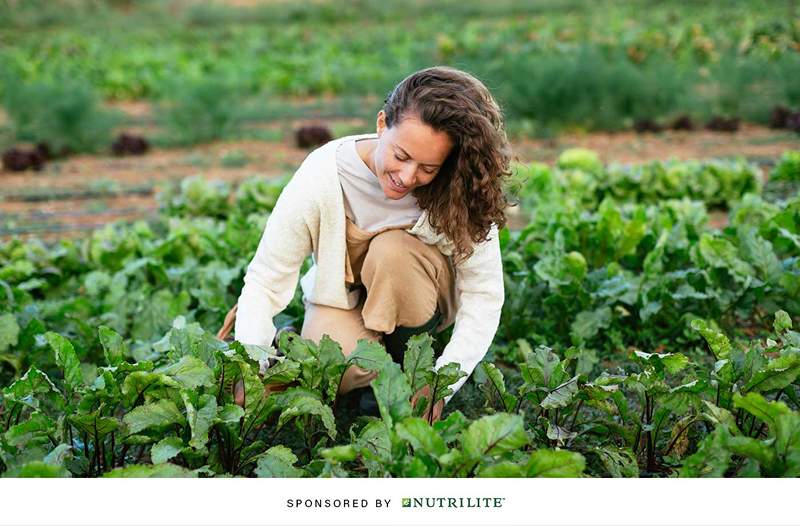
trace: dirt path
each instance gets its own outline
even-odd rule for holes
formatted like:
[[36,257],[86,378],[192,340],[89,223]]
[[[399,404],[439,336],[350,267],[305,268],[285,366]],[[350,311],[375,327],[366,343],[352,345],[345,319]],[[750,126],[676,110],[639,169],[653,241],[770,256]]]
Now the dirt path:
[[[178,149],[156,149],[142,157],[78,156],[51,163],[41,172],[12,173],[0,171],[0,237],[36,235],[50,239],[70,235],[81,235],[87,230],[114,220],[152,217],[157,211],[155,193],[161,185],[193,175],[236,183],[252,175],[275,176],[293,172],[308,152],[295,147],[287,137],[280,141],[231,141]],[[655,160],[743,156],[753,161],[773,160],[788,149],[800,149],[800,135],[749,125],[736,134],[708,132],[666,132],[658,134],[614,133],[576,134],[550,139],[513,141],[514,154],[520,162],[540,161],[552,163],[565,148],[584,147],[598,151],[605,162],[638,163]],[[350,121],[345,126],[358,129],[357,123]],[[131,112],[145,112],[143,108],[130,108]],[[363,130],[370,129],[364,122]]]
[[739,132],[733,133],[702,131],[669,131],[657,134],[638,134],[634,132],[579,134],[566,135],[550,140],[524,140],[514,143],[515,153],[524,161],[536,160],[552,163],[564,149],[572,147],[584,147],[597,151],[605,163],[614,162],[630,164],[674,158],[682,160],[720,157],[743,156],[754,161],[777,158],[786,150],[800,148],[800,135],[791,132],[770,129],[762,126],[746,124]]

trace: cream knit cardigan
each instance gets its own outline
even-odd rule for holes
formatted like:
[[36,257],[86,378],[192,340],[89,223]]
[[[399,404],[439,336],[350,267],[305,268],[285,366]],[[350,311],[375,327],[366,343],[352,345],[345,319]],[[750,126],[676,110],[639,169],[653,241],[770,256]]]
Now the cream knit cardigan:
[[[346,233],[344,203],[336,163],[336,148],[342,141],[371,137],[374,133],[339,138],[311,152],[301,165],[282,192],[268,220],[255,255],[248,266],[238,304],[235,326],[235,338],[243,344],[270,346],[276,331],[272,318],[288,306],[294,294],[302,261],[312,253],[315,265],[300,280],[305,299],[313,303],[350,310],[358,304],[358,291],[348,292],[345,286]],[[487,240],[476,245],[473,254],[455,267],[456,316],[452,336],[435,365],[436,369],[450,362],[457,362],[468,376],[486,353],[498,327],[504,297],[503,276],[497,228],[493,224]],[[424,210],[417,223],[406,231],[429,245],[435,245],[446,257],[453,254],[453,245],[445,236],[434,231],[427,219],[427,214]],[[466,375],[453,386],[454,394],[466,380]]]

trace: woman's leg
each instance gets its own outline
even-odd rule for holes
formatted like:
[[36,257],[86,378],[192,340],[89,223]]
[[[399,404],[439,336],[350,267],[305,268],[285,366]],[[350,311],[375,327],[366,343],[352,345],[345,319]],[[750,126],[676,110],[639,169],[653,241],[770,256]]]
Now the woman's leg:
[[[306,302],[304,323],[301,332],[301,337],[318,343],[324,334],[328,335],[334,340],[340,344],[344,355],[348,356],[355,350],[358,340],[365,339],[376,341],[380,339],[381,334],[365,328],[361,312],[361,305],[351,310],[342,309]],[[376,373],[352,365],[345,371],[338,393],[343,394],[357,388],[368,386],[372,379],[376,378]]]
[[428,245],[403,230],[395,229],[378,234],[372,239],[361,270],[361,280],[368,291],[362,312],[365,327],[375,332],[391,334],[398,327],[412,328],[423,327],[431,321],[438,307],[443,321],[440,330],[451,324],[454,317],[454,277],[452,268],[446,257],[434,246]]

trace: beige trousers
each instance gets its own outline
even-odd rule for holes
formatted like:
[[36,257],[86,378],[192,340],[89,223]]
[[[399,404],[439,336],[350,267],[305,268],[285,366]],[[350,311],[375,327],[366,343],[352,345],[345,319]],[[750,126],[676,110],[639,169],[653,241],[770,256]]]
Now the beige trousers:
[[[437,330],[442,330],[453,323],[455,314],[454,272],[451,263],[435,246],[428,245],[399,227],[373,233],[364,231],[347,219],[347,245],[346,282],[350,288],[361,287],[361,300],[356,308],[349,310],[314,304],[307,302],[301,337],[318,342],[325,333],[339,343],[346,357],[353,352],[359,339],[379,341],[384,333],[392,333],[396,327],[418,327],[430,321],[438,307],[444,320]],[[345,373],[338,392],[342,394],[354,389],[367,386],[377,374],[352,365]]]

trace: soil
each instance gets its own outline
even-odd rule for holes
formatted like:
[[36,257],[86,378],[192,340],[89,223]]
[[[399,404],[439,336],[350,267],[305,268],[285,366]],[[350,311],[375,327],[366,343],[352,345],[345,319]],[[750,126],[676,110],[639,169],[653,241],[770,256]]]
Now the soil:
[[514,151],[524,163],[532,160],[553,163],[562,150],[573,147],[583,147],[597,151],[604,162],[631,164],[674,158],[680,160],[743,156],[753,161],[774,160],[787,150],[800,148],[800,135],[782,130],[776,130],[752,124],[744,124],[737,133],[714,132],[705,130],[691,131],[666,131],[658,133],[617,132],[613,133],[571,134],[545,140],[522,140],[514,143]]
[[[159,186],[193,175],[236,183],[252,175],[277,176],[293,172],[309,152],[296,147],[289,131],[304,120],[265,124],[258,127],[284,130],[280,141],[248,140],[224,141],[187,148],[152,148],[146,155],[133,157],[113,157],[109,155],[79,155],[49,163],[42,172],[13,173],[0,171],[0,239],[33,235],[47,239],[78,235],[114,220],[152,217],[157,211],[155,194]],[[670,131],[640,134],[634,132],[579,134],[570,134],[551,139],[524,139],[511,141],[515,156],[519,162],[538,161],[552,163],[565,148],[587,147],[598,152],[604,162],[639,163],[655,160],[743,156],[754,162],[771,162],[787,150],[800,148],[800,136],[746,123],[738,133],[702,131]],[[351,120],[328,121],[332,128],[341,134],[370,129],[369,123]],[[116,107],[133,116],[147,118],[150,109],[142,103],[115,103]],[[713,214],[713,226],[724,226],[725,216],[723,212]],[[512,226],[521,219],[511,213]]]

